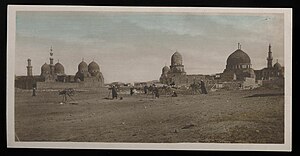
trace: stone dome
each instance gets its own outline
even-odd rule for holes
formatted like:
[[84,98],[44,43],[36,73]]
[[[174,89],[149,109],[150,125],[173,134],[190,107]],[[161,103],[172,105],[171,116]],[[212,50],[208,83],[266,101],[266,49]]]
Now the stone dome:
[[65,74],[64,71],[64,67],[61,63],[57,62],[54,67],[54,72],[57,74]]
[[162,69],[162,73],[168,73],[170,70],[171,69],[167,66],[164,66]]
[[279,70],[283,67],[278,63],[279,62],[275,63],[273,67],[278,70]]
[[79,72],[83,72],[88,71],[88,66],[86,62],[82,61],[78,66],[78,70]]
[[236,65],[247,64],[251,64],[251,62],[250,58],[247,53],[246,53],[240,49],[238,49],[232,53],[228,58],[227,61],[227,65]]
[[98,64],[96,62],[92,61],[88,66],[88,71],[92,76],[96,76],[98,72],[99,73],[100,72],[100,68]]
[[46,62],[43,66],[42,64],[41,70],[41,73],[50,73],[51,69],[50,68],[50,64],[49,66]]
[[99,66],[96,62],[92,61],[88,66],[88,70],[90,71],[91,70],[96,70],[100,71],[100,67]]
[[171,63],[172,67],[174,65],[182,65],[182,55],[178,52],[177,51],[172,55],[171,59]]

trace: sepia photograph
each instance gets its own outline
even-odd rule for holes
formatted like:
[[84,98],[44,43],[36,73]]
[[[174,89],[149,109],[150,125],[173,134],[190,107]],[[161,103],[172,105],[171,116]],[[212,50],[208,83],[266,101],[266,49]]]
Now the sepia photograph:
[[291,99],[292,91],[292,9],[288,8],[212,8],[190,7],[120,7],[78,6],[49,6],[11,5],[8,8],[7,95],[7,147],[102,149],[163,149],[196,150],[281,151],[291,151],[292,105]]

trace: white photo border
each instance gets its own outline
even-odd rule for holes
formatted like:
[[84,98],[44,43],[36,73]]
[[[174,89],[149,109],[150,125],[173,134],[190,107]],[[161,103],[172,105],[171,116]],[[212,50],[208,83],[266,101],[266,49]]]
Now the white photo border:
[[[7,30],[7,101],[7,108],[6,112],[7,120],[7,148],[40,148],[75,149],[121,149],[144,150],[202,150],[225,151],[292,151],[292,8],[233,8],[199,7],[138,7],[94,6],[63,6],[31,5],[8,5]],[[18,11],[83,11],[81,12],[90,11],[119,12],[147,12],[170,13],[174,13],[178,12],[183,13],[189,13],[218,14],[222,13],[237,14],[284,13],[284,43],[285,89],[284,122],[284,144],[247,144],[225,143],[116,143],[84,142],[15,142],[14,109],[14,96],[15,92],[14,84],[15,60],[16,12]]]

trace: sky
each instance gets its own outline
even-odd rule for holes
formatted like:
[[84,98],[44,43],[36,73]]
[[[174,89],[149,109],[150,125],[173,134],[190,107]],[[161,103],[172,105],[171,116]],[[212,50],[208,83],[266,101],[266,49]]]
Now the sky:
[[15,59],[16,63],[15,70],[16,75],[26,75],[27,58],[32,59],[33,75],[40,75],[41,66],[45,63],[49,63],[49,50],[52,45],[54,56],[54,63],[59,62],[64,66],[66,75],[75,75],[78,69],[78,65],[83,59],[88,64],[94,60],[98,63],[103,74],[105,83],[116,82],[136,82],[143,81],[158,80],[162,69],[165,65],[169,66],[171,62],[171,56],[176,50],[182,55],[186,73],[189,74],[211,74],[220,73],[224,70],[228,56],[237,49],[237,44],[241,42],[242,48],[240,48],[250,56],[253,69],[261,69],[266,67],[266,60],[269,42],[272,46],[273,58],[273,65],[277,59],[280,64],[284,64],[284,23],[283,14],[204,14],[182,13],[153,13],[131,12],[74,12],[18,11],[16,17],[16,44]]

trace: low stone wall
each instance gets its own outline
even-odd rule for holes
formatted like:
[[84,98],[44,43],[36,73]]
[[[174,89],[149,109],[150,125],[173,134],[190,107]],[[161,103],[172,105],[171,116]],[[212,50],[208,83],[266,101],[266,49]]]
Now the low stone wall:
[[242,82],[236,81],[234,82],[225,82],[221,83],[223,84],[223,89],[232,90],[240,89],[242,86]]
[[99,88],[103,86],[99,83],[88,83],[84,82],[76,83],[71,83],[55,82],[37,82],[37,89],[57,89],[72,88],[76,89],[77,88]]
[[78,88],[80,87],[79,83],[71,83],[55,82],[37,82],[37,89],[57,89],[72,88]]
[[15,86],[16,88],[25,89],[31,89],[35,86],[35,82],[36,83],[34,79],[33,79],[27,78],[29,79],[20,79],[15,81]]

